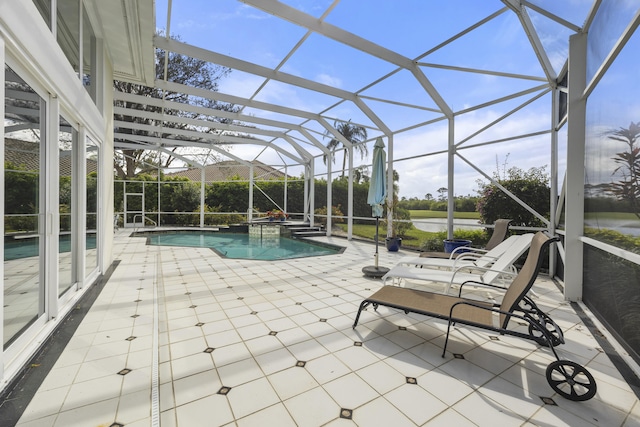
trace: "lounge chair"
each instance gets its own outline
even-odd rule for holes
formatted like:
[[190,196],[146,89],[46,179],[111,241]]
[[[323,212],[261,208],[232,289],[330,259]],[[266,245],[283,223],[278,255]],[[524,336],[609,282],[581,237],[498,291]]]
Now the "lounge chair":
[[[494,229],[491,237],[485,246],[484,249],[488,251],[493,249],[507,237],[509,226],[512,221],[511,219],[497,219],[494,224]],[[454,258],[459,254],[471,249],[469,247],[463,246],[454,249],[451,253],[445,252],[424,252],[419,256],[430,258]]]
[[521,237],[518,235],[513,235],[499,243],[499,244],[489,251],[473,248],[472,252],[466,252],[460,253],[457,257],[444,259],[440,258],[427,258],[420,256],[410,256],[401,258],[398,262],[398,265],[402,265],[413,266],[423,268],[432,268],[448,270],[453,270],[459,267],[464,266],[489,267],[515,243]]
[[402,280],[413,280],[446,283],[444,293],[448,294],[452,285],[459,285],[467,281],[477,281],[482,283],[491,284],[506,277],[511,278],[516,276],[517,272],[513,264],[530,246],[533,234],[519,235],[517,240],[489,267],[469,266],[462,266],[450,271],[431,269],[422,269],[410,266],[402,265],[397,265],[391,268],[382,278],[385,285],[389,279],[394,284],[400,284]]
[[[543,252],[551,243],[559,240],[539,232],[534,236],[527,258],[523,267],[507,288],[475,282],[467,282],[462,285],[457,296],[447,295],[420,290],[393,286],[384,286],[361,303],[352,328],[357,326],[362,311],[372,304],[376,312],[379,305],[446,320],[448,324],[442,357],[445,357],[452,325],[466,325],[535,341],[537,344],[548,346],[556,360],[549,364],[546,370],[547,381],[555,392],[566,398],[576,401],[585,401],[596,395],[596,383],[590,372],[575,362],[560,359],[554,347],[565,342],[561,329],[527,296],[540,270]],[[503,293],[502,303],[495,304],[462,297],[465,285],[486,286]],[[518,323],[525,323],[528,328],[528,334],[518,327]],[[510,323],[511,319],[515,325],[512,330]]]

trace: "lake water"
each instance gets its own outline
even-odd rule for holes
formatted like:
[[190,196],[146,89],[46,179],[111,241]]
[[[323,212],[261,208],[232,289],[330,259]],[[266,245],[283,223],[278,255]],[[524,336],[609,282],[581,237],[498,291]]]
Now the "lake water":
[[[592,219],[585,221],[585,226],[600,229],[607,229],[614,230],[627,235],[636,236],[640,236],[640,221],[631,220],[605,219],[596,220]],[[429,219],[425,219],[411,220],[416,228],[423,231],[434,232],[446,231],[447,223],[447,219],[438,219],[433,218]],[[471,230],[479,228],[479,221],[472,219],[456,219],[454,222],[454,229],[462,229]]]
[[640,236],[640,220],[632,220],[626,219],[622,220],[618,219],[589,219],[585,221],[585,226],[598,229],[607,229],[616,231],[627,235],[636,236]]
[[[429,219],[412,219],[413,225],[418,229],[422,231],[433,232],[447,231],[447,220],[443,218],[431,218]],[[471,230],[479,228],[479,221],[475,219],[456,219],[454,222],[454,229],[462,229]]]

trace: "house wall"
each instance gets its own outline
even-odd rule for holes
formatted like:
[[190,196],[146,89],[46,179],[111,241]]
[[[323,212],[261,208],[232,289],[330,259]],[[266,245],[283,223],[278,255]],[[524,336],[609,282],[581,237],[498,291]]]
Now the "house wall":
[[[60,47],[56,38],[32,1],[0,2],[0,56],[4,61],[3,110],[4,120],[3,135],[27,139],[34,137],[38,147],[31,155],[38,157],[36,169],[17,166],[3,168],[1,191],[4,203],[0,204],[0,218],[5,234],[5,244],[0,246],[0,252],[5,260],[0,269],[4,291],[0,297],[0,315],[3,321],[0,333],[3,344],[0,369],[0,390],[8,384],[35,353],[43,342],[112,261],[113,176],[112,172],[113,144],[112,69],[101,39],[96,42],[95,60],[90,73],[92,89],[88,90]],[[29,207],[18,207],[9,197],[14,189],[5,187],[6,179],[27,178],[36,195]],[[73,174],[64,178],[71,181],[70,206],[62,206],[60,161],[62,150],[68,150],[73,160]],[[90,157],[99,162],[98,185],[90,191],[85,162]],[[61,211],[71,216],[69,230],[61,228]],[[15,254],[15,248],[27,247],[33,252]],[[88,214],[86,206],[97,199],[97,206]],[[62,135],[72,135],[73,141],[61,141]],[[28,108],[34,108],[38,115],[31,115]],[[0,150],[4,159],[5,143]],[[71,282],[62,284],[62,277]],[[7,216],[8,211],[20,213]]]

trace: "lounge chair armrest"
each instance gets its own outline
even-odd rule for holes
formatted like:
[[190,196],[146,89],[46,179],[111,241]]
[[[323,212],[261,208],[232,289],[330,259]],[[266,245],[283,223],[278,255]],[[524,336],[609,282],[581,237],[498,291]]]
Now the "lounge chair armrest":
[[[459,301],[453,304],[452,305],[449,312],[449,320],[454,319],[453,313],[455,308],[461,305],[472,306],[476,308],[496,313],[509,314],[504,312],[500,310],[494,305],[489,306],[481,303],[480,301],[469,300],[465,301]],[[465,319],[455,318],[455,322],[456,321]]]
[[[483,310],[490,311],[497,314],[501,314],[520,319],[529,323],[533,323],[530,318],[517,312],[511,311],[500,310],[497,305],[484,305],[479,301],[469,300],[464,301],[460,301],[453,304],[450,309],[449,316],[450,320],[453,316],[453,312],[456,306],[463,305],[472,306]],[[454,321],[464,320],[458,318]]]
[[484,254],[490,251],[487,250],[482,248],[481,248],[470,246],[464,246],[456,248],[456,250],[465,250],[460,254],[457,256],[463,256],[461,255],[471,253],[478,254]]
[[455,259],[462,254],[476,248],[473,248],[469,246],[458,246],[452,250],[451,254],[449,258],[451,259]]
[[513,276],[517,276],[517,271],[494,269],[493,269],[489,267],[471,266],[466,266],[464,265],[459,267],[454,269],[453,268],[454,274],[459,271],[466,269],[473,270],[479,270],[485,272],[492,272],[501,273]]
[[451,252],[450,259],[456,259],[462,256],[471,254],[481,256],[489,251],[483,248],[476,247],[472,246],[458,246]]
[[483,254],[473,253],[469,252],[467,253],[463,253],[457,256],[454,260],[454,262],[457,262],[463,260],[476,260],[484,256]]
[[458,297],[462,297],[462,295],[463,287],[467,284],[469,284],[475,286],[481,286],[503,291],[506,291],[508,288],[501,286],[493,284],[480,282],[478,281],[469,280],[464,282],[459,286],[459,290]]
[[[487,263],[496,261],[500,258],[498,257],[489,256],[481,254],[462,254],[455,259],[454,263],[452,268],[454,269],[457,267],[459,262],[470,261],[474,262],[482,258],[487,260]],[[469,267],[468,265],[465,267]]]

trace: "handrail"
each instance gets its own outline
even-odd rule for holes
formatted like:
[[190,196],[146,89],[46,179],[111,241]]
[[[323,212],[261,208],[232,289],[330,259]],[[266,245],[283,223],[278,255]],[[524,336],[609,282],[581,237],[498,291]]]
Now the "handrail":
[[258,210],[252,207],[248,207],[246,215],[247,215],[247,221],[248,223],[252,223],[253,221],[253,213],[258,214],[263,213]]
[[[157,227],[157,223],[153,220],[145,215],[141,214],[137,214],[133,216],[134,232],[136,232],[138,228],[139,227],[135,227],[137,217],[141,217],[141,219],[146,220],[147,220],[153,223],[155,227]],[[144,221],[142,221],[142,227],[144,227]]]

